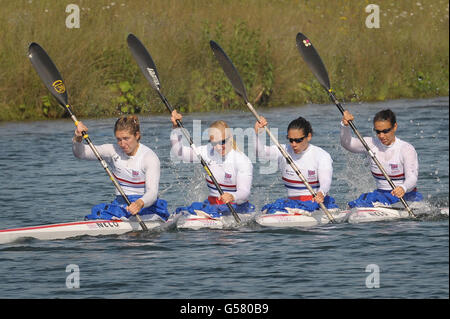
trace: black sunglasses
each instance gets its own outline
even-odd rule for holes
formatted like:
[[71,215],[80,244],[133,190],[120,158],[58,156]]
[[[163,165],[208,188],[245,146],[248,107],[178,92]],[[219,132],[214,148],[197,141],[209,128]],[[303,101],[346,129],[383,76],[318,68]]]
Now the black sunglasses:
[[297,142],[295,143],[300,143],[307,137],[305,136],[304,136],[300,138],[289,138],[287,135],[286,137],[289,141],[290,143]]
[[215,142],[210,141],[211,145],[214,147],[220,144],[220,145],[224,145],[229,139],[230,137],[226,138],[221,141]]
[[390,127],[390,128],[382,130],[376,130],[375,128],[373,129],[376,133],[378,135],[382,133],[385,134],[389,133],[393,128],[394,127]]

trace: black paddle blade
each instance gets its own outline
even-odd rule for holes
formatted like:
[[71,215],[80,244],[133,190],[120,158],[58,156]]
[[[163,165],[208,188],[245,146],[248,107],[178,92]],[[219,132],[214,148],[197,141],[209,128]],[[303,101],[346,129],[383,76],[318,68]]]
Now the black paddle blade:
[[159,91],[160,89],[160,85],[159,76],[154,62],[151,56],[145,47],[137,37],[132,34],[128,34],[127,40],[128,46],[132,54],[140,68],[145,77],[149,82],[153,88]]
[[247,104],[248,100],[244,84],[237,70],[233,64],[231,60],[220,46],[214,41],[210,41],[210,46],[215,56],[232,85],[237,94],[243,98]]
[[330,90],[330,83],[327,71],[319,55],[314,47],[310,41],[306,36],[299,32],[296,37],[296,41],[297,47],[299,51],[306,63],[321,85],[328,91]]
[[68,105],[68,100],[67,91],[65,85],[59,72],[57,68],[51,59],[43,48],[38,44],[33,42],[29,45],[28,56],[33,66],[37,72],[39,76],[46,86],[51,93],[64,108]]

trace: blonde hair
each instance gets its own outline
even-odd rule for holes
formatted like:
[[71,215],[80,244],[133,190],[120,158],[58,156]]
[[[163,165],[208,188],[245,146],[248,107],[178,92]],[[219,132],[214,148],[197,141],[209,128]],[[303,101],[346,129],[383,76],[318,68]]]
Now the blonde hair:
[[[135,115],[130,115],[126,116],[123,116],[118,119],[115,124],[114,128],[114,132],[126,130],[131,134],[136,136],[136,133],[140,132],[140,125],[138,117]],[[140,140],[140,136],[139,135],[138,141]]]
[[[225,131],[230,128],[229,127],[228,125],[225,121],[221,120],[219,120],[214,122],[209,126],[210,130],[211,128],[216,129],[224,129]],[[234,138],[231,135],[232,141],[232,145],[233,149],[239,151],[237,144]]]

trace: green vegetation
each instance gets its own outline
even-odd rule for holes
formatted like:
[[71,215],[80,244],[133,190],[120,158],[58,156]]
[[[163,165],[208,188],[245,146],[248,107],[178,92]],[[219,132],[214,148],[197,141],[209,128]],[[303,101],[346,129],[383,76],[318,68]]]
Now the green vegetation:
[[[32,67],[26,55],[29,43],[37,42],[47,51],[61,72],[69,95],[69,101],[79,118],[113,116],[123,113],[144,113],[165,112],[165,107],[143,77],[126,45],[126,35],[133,32],[149,50],[158,68],[163,91],[171,103],[183,112],[220,111],[232,108],[245,108],[242,100],[237,97],[209,48],[209,40],[214,40],[221,45],[233,61],[244,80],[250,100],[259,108],[308,103],[329,103],[328,97],[305,65],[295,46],[295,37],[298,31],[306,34],[318,50],[328,70],[332,86],[338,97],[345,102],[444,96],[449,95],[449,2],[441,0],[417,1],[380,0],[375,2],[380,8],[380,29],[367,29],[365,7],[372,2],[360,0],[350,1],[302,0],[170,0],[160,1],[136,0],[106,1],[84,0],[75,1],[25,0],[13,1],[1,0],[0,23],[3,30],[0,34],[0,121],[64,117],[64,111],[49,94]],[[80,6],[80,29],[67,29],[65,23],[68,14],[65,10],[69,2]]]

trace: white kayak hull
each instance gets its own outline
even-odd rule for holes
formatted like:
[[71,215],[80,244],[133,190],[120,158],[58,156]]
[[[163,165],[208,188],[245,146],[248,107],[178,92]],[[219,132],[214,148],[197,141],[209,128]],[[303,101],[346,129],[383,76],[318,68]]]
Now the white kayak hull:
[[[259,225],[269,227],[313,227],[319,225],[331,223],[329,219],[322,211],[309,212],[301,209],[293,208],[286,208],[287,212],[279,211],[267,214],[265,211],[255,219]],[[350,211],[341,211],[338,209],[330,209],[329,211],[336,221],[337,222],[345,222]]]
[[[194,230],[203,229],[225,229],[232,228],[238,226],[234,218],[231,214],[219,217],[214,217],[204,212],[200,211],[196,211],[197,215],[184,211],[183,211],[177,221],[176,227],[180,229],[190,229]],[[241,224],[246,223],[253,219],[255,213],[247,213],[243,214],[237,214],[241,220]]]
[[409,213],[405,210],[397,210],[388,208],[374,207],[359,207],[357,208],[353,208],[349,216],[348,221],[350,223],[361,223],[383,221],[387,221],[399,219],[410,218]]
[[[375,207],[361,207],[353,208],[351,213],[349,214],[348,221],[350,223],[361,223],[370,222],[387,221],[403,219],[412,218],[406,209],[398,206],[390,207],[384,207],[379,206]],[[449,207],[437,208],[431,208],[424,205],[419,202],[418,204],[413,203],[409,206],[413,210],[413,214],[417,217],[421,217],[429,214],[437,210],[439,214],[448,216]]]
[[[328,217],[321,211],[316,211],[312,213],[299,209],[286,208],[287,212],[280,211],[268,214],[264,213],[256,217],[256,221],[260,226],[275,227],[312,227],[330,223]],[[330,209],[329,211],[334,218],[338,223],[347,222],[352,224],[384,221],[388,221],[411,218],[408,212],[400,207],[360,207],[349,210]],[[410,206],[417,218],[428,214],[434,210],[421,204],[410,204]],[[439,214],[449,216],[449,207],[438,208]]]
[[[40,240],[50,240],[63,239],[81,236],[90,236],[119,235],[134,231],[142,231],[140,224],[135,220],[92,220],[73,222],[43,225],[19,228],[0,230],[0,244],[10,243],[25,238],[32,238]],[[179,216],[174,216],[165,221],[159,218],[153,218],[149,220],[143,220],[149,230],[161,229],[170,227],[170,225],[174,224]]]

